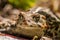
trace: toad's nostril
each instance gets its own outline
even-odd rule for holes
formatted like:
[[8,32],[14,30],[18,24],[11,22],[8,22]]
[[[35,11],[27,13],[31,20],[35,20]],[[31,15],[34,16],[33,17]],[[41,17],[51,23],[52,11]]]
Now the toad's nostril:
[[5,24],[2,24],[3,27]]
[[39,24],[38,27],[41,27]]
[[1,30],[1,25],[0,28]]

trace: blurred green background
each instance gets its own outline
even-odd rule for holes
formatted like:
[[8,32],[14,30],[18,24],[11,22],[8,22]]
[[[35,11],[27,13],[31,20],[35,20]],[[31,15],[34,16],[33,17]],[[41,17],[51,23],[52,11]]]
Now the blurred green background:
[[18,8],[25,10],[27,10],[34,6],[35,6],[35,4],[36,0],[9,0],[7,1],[15,7]]

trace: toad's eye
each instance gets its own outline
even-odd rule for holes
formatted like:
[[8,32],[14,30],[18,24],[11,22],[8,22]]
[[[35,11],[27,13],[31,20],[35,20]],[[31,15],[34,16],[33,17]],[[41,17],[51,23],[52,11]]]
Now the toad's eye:
[[34,21],[37,22],[40,20],[40,16],[36,15],[34,15],[33,18]]
[[24,17],[21,13],[19,16],[20,21],[21,20],[25,19],[24,18]]

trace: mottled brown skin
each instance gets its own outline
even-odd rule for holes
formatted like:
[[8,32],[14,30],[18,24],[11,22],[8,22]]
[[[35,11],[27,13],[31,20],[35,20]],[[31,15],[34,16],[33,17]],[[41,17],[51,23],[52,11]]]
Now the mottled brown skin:
[[[49,36],[52,35],[49,31],[46,31],[49,30],[49,28],[54,27],[57,25],[53,23],[58,23],[58,26],[59,26],[59,23],[57,22],[58,21],[57,19],[59,18],[56,19],[56,17],[52,13],[50,14],[50,12],[45,12],[45,11],[49,11],[44,9],[42,10],[42,11],[40,10],[37,11],[36,13],[34,10],[33,12],[20,12],[16,10],[16,9],[12,10],[12,13],[11,13],[11,10],[10,13],[12,14],[9,17],[6,17],[7,19],[10,19],[10,21],[6,22],[9,23],[10,22],[11,23],[10,26],[9,25],[3,26],[6,27],[7,26],[7,27],[10,27],[10,29],[9,30],[5,30],[8,33],[13,35],[16,34],[16,37],[18,35],[18,36],[23,35],[23,36],[34,37],[34,36],[38,36],[38,37],[44,36],[44,35],[47,36],[48,34]],[[16,11],[18,14],[16,15]],[[16,23],[14,23],[14,20]],[[44,12],[43,10],[45,10]],[[52,26],[55,25],[55,26]],[[47,18],[47,17],[49,17]],[[11,22],[11,21],[13,21]],[[11,31],[9,32],[9,31]],[[36,9],[35,9],[36,10]],[[14,11],[15,11],[15,12]],[[35,13],[34,13],[35,12]],[[18,16],[17,16],[18,15]],[[14,17],[13,16],[14,16]],[[16,16],[16,17],[15,16]],[[3,18],[4,19],[4,18]],[[5,20],[4,20],[5,21]],[[6,23],[5,23],[6,24]]]
[[[20,19],[19,18],[17,24],[16,24],[16,28],[13,28],[12,30],[10,30],[11,32],[10,33],[13,34],[14,33],[15,34],[21,35],[21,34],[29,37],[34,37],[36,35],[36,36],[39,36],[39,37],[44,36],[45,32],[43,30],[45,30],[45,31],[49,29],[49,27],[54,27],[50,25],[50,22],[53,22],[52,25],[55,25],[55,24],[53,24],[54,22],[57,21],[56,19],[50,16],[49,13],[48,14],[43,13],[43,14],[39,14],[39,12],[38,13],[36,13],[35,14],[33,13],[31,14],[31,13],[29,13],[29,16],[28,16],[28,12],[26,13],[25,12],[20,13],[20,17],[19,17]],[[40,19],[37,21],[32,17],[35,16],[35,18],[38,18],[38,16],[40,16]],[[39,25],[38,22],[40,22],[42,25]],[[32,21],[33,23],[30,22]],[[33,18],[32,20],[31,18]],[[43,20],[45,21],[43,22]],[[46,32],[49,33],[49,32]],[[29,17],[27,18],[27,17]],[[47,18],[47,17],[49,17]],[[52,20],[50,21],[50,20]],[[53,21],[53,20],[55,20]],[[45,15],[44,14],[45,14]],[[36,24],[35,24],[36,23]],[[47,35],[48,35],[48,34]]]

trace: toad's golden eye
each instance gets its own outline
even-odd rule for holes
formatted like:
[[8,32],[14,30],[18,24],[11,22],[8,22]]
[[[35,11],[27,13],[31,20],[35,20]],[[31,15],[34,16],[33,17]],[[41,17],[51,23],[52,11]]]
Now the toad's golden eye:
[[36,15],[38,16],[34,15],[33,18],[34,21],[37,22],[40,20],[40,16]]
[[24,17],[21,13],[19,16],[20,21],[21,20],[25,19],[24,18]]

